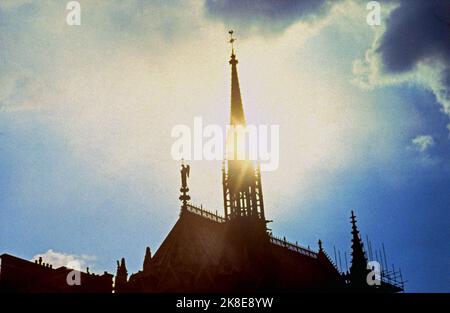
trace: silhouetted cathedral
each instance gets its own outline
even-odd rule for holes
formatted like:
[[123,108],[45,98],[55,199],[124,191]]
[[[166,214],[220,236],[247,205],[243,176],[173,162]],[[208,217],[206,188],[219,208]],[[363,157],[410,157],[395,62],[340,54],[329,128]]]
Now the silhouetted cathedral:
[[[245,291],[356,291],[395,292],[403,290],[403,283],[397,280],[393,273],[385,270],[372,279],[379,279],[379,283],[368,284],[368,278],[371,274],[372,269],[368,269],[368,260],[356,224],[356,219],[352,211],[352,253],[351,266],[348,272],[341,272],[324,250],[320,239],[318,252],[275,237],[267,229],[268,221],[265,216],[261,176],[259,164],[254,165],[250,160],[240,160],[236,157],[224,161],[222,169],[223,183],[224,217],[220,216],[189,204],[187,180],[190,170],[189,165],[182,165],[181,174],[182,182],[180,199],[182,203],[179,219],[154,255],[147,247],[142,270],[128,277],[124,259],[119,262],[115,282],[115,292],[212,292]],[[231,68],[231,109],[230,122],[231,126],[247,126],[241,97],[237,69],[238,61],[233,47],[230,62]],[[227,146],[234,154],[238,153],[236,143],[232,140],[234,146]],[[235,135],[231,132],[228,137]],[[230,42],[235,41],[232,36]]]

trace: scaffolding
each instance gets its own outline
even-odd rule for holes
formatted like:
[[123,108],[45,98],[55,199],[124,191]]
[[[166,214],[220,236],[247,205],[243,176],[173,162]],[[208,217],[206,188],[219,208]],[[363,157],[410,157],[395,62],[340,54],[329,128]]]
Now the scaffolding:
[[392,264],[392,269],[390,270],[382,266],[381,271],[381,281],[382,283],[391,285],[404,291],[404,285],[405,281],[403,280],[402,273],[400,269],[396,270]]

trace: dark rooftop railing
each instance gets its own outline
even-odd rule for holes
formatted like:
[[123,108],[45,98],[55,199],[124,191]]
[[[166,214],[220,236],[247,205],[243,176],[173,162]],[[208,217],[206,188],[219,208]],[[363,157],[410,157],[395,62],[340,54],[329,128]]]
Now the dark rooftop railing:
[[[292,243],[288,241],[284,238],[280,238],[270,235],[269,238],[271,243],[281,247],[283,247],[295,252],[297,252],[309,257],[313,258],[317,258],[317,253],[307,248],[301,246],[296,243]],[[203,209],[203,207],[198,207],[191,204],[187,204],[187,211],[191,212],[209,219],[221,223],[225,223],[226,219],[218,214],[217,211],[214,213],[208,210]]]
[[225,222],[225,218],[221,216],[217,213],[217,211],[214,213],[210,211],[206,210],[201,207],[197,207],[191,204],[187,204],[187,209],[188,211],[204,217],[217,222],[221,223]]
[[294,243],[288,242],[284,237],[283,239],[275,237],[276,236],[271,235],[270,238],[270,242],[276,245],[284,247],[292,251],[298,252],[306,256],[313,258],[317,258],[317,253],[307,248],[301,246],[296,243]]

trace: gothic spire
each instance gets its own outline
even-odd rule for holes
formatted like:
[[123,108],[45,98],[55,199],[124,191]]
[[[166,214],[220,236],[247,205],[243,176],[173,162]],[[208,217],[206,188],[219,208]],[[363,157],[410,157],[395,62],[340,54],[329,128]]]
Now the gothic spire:
[[351,263],[350,272],[351,281],[353,285],[361,285],[366,286],[366,279],[368,271],[367,268],[367,263],[368,261],[364,251],[364,249],[356,223],[357,223],[356,218],[353,211],[351,211],[352,237],[352,259]]
[[234,43],[237,39],[233,37],[233,30],[229,30],[230,38],[229,42],[232,46],[231,57],[229,63],[231,66],[231,106],[230,125],[235,126],[242,125],[240,126],[245,126],[246,124],[241,95],[237,69],[238,59],[237,61],[234,47]]
[[[261,183],[260,171],[259,167],[255,170],[253,163],[248,157],[249,153],[245,144],[245,132],[246,122],[243,107],[237,71],[237,61],[235,52],[234,43],[236,39],[233,36],[234,31],[229,30],[230,38],[229,42],[232,46],[230,63],[231,67],[231,103],[230,124],[231,128],[227,134],[227,141],[226,152],[227,160],[222,166],[223,183],[224,205],[225,216],[227,220],[232,220],[237,219],[241,220],[251,218],[258,229],[262,233],[266,233],[266,222],[264,212],[264,207]],[[248,225],[240,228],[248,230]]]

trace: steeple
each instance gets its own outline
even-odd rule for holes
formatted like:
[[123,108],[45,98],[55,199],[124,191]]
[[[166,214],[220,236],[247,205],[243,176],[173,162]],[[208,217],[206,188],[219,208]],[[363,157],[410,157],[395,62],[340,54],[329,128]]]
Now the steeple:
[[257,228],[265,232],[266,228],[266,222],[264,214],[264,209],[260,172],[259,165],[256,169],[251,161],[247,159],[238,159],[242,156],[246,155],[245,151],[237,151],[246,147],[238,146],[239,141],[238,136],[242,136],[246,126],[246,122],[243,107],[237,70],[238,63],[235,52],[234,43],[236,39],[233,36],[234,31],[229,30],[230,38],[229,42],[232,46],[231,57],[229,63],[231,66],[231,104],[230,121],[231,129],[227,135],[227,155],[229,159],[225,161],[222,168],[223,180],[224,206],[226,220],[237,220],[250,219],[257,222],[254,225],[258,224]]
[[350,280],[352,285],[359,288],[368,286],[366,282],[368,272],[367,267],[367,263],[368,261],[364,251],[364,249],[356,223],[357,223],[356,218],[353,211],[351,211],[352,237],[352,258],[350,270]]
[[237,61],[234,47],[234,43],[236,39],[233,36],[233,30],[229,30],[230,38],[229,42],[232,46],[231,57],[229,63],[231,66],[231,106],[230,123],[232,126],[236,126],[240,125],[245,127],[246,124],[241,95],[237,69],[238,59]]

